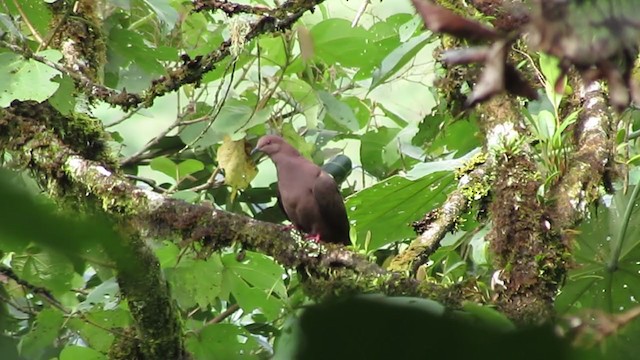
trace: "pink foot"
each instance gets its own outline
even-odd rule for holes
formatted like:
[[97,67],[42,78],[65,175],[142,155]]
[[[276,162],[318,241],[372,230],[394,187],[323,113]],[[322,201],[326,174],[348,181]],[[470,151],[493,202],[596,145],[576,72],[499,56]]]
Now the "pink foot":
[[304,237],[307,239],[313,241],[316,243],[320,243],[321,241],[320,234],[309,234]]

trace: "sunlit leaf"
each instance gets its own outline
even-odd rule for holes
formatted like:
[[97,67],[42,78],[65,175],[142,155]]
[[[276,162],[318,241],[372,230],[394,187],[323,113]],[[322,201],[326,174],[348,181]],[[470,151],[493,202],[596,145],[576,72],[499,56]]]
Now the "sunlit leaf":
[[[27,60],[18,54],[8,53],[0,53],[0,76],[3,80],[0,84],[0,107],[8,107],[14,99],[22,101],[31,100],[39,102],[46,100],[54,94],[61,84],[51,80],[56,76],[61,74],[59,71],[35,60],[31,59]],[[56,63],[62,58],[62,54],[56,50],[46,50],[37,54],[52,62]]]
[[440,205],[453,184],[453,174],[449,172],[438,172],[413,181],[407,179],[400,176],[393,176],[348,198],[346,205],[350,220],[356,229],[358,236],[358,242],[363,242],[366,237],[367,232],[371,232],[371,241],[369,249],[373,250],[395,241],[408,240],[416,235],[410,225],[411,222],[418,220],[426,213]]

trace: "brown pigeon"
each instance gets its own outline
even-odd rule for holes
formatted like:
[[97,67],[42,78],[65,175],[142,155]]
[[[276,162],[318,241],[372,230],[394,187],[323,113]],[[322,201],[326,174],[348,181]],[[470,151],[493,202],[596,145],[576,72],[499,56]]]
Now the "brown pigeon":
[[260,138],[252,153],[262,152],[268,155],[276,166],[278,182],[277,184],[279,201],[286,215],[295,227],[313,238],[324,242],[348,245],[350,244],[349,231],[349,224],[343,200],[336,183],[333,178],[319,167],[302,156],[299,152],[280,137],[275,135],[267,135]]

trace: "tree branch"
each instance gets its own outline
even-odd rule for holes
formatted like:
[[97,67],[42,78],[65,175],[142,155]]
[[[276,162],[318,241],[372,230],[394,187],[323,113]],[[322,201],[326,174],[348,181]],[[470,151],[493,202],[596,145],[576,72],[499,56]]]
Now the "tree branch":
[[[178,89],[185,84],[199,84],[204,75],[215,68],[216,64],[231,55],[232,41],[229,39],[221,43],[218,48],[203,56],[198,56],[192,59],[185,55],[182,56],[182,64],[176,68],[166,69],[167,74],[154,80],[148,89],[139,94],[129,93],[125,90],[117,91],[93,82],[79,71],[51,62],[17,45],[0,40],[0,45],[24,56],[35,60],[53,68],[73,78],[84,93],[90,97],[99,99],[109,104],[120,107],[125,111],[139,106],[150,107],[156,98]],[[315,0],[302,2],[290,0],[284,3],[279,7],[271,10],[270,15],[265,15],[248,25],[250,29],[243,41],[247,43],[262,34],[282,32],[288,30],[306,11],[311,11],[325,0]],[[221,5],[216,0],[212,2]],[[202,6],[201,10],[207,8]]]

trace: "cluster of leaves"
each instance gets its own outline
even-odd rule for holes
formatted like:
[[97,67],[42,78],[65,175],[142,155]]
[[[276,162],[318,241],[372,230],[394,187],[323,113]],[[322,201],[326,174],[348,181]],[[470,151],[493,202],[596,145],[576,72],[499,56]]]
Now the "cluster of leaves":
[[[243,42],[252,18],[242,15],[230,19],[221,13],[193,13],[179,1],[107,1],[99,8],[107,54],[102,77],[104,86],[138,92],[148,89],[154,80],[182,62],[178,53],[191,60],[215,51],[221,42],[232,38],[234,51],[201,79],[198,87],[183,85],[178,92],[156,98],[152,107],[123,111],[74,91],[70,75],[42,61],[57,62],[64,56],[60,50],[48,49],[38,38],[46,39],[58,30],[46,1],[30,0],[8,3],[0,11],[0,26],[6,38],[37,55],[29,60],[13,49],[0,48],[0,107],[7,107],[15,100],[48,101],[63,114],[83,112],[99,118],[113,137],[112,148],[130,177],[162,194],[192,202],[209,201],[219,208],[273,222],[285,219],[274,204],[274,168],[267,160],[256,165],[247,153],[257,137],[275,131],[319,165],[338,154],[348,155],[357,166],[342,184],[351,223],[354,248],[383,262],[403,243],[415,236],[409,224],[440,205],[455,187],[453,171],[482,146],[475,117],[460,119],[451,115],[430,82],[439,70],[430,55],[440,39],[421,29],[422,19],[394,1],[379,5],[387,12],[381,18],[365,15],[358,24],[348,20],[356,15],[336,2],[318,6],[315,14],[303,17],[290,32]],[[82,225],[53,216],[49,204],[36,209],[1,207],[1,230],[24,229],[0,234],[3,263],[32,287],[7,277],[2,290],[4,336],[0,339],[16,358],[102,359],[132,320],[127,304],[121,299],[112,263],[100,249],[112,239],[102,239],[92,220]],[[296,273],[279,265],[266,255],[229,249],[202,259],[196,246],[182,248],[167,239],[157,239],[151,244],[170,285],[186,329],[186,348],[197,358],[266,357],[274,353],[283,358],[297,351],[299,330],[315,320],[292,321],[307,301]],[[603,232],[582,243],[576,255],[581,264],[596,261],[595,267],[578,267],[559,297],[558,308],[563,313],[586,307],[622,311],[637,303],[631,289],[637,278],[637,244],[630,231],[621,231],[611,253],[605,245],[610,231],[629,227],[635,216],[630,209],[625,225],[599,224],[606,214],[586,225]],[[430,280],[449,285],[473,276],[488,284],[492,266],[484,237],[490,225],[480,223],[468,213],[454,233],[445,238],[424,269]],[[527,116],[549,179],[563,169],[567,134],[577,114],[561,117],[556,83],[564,78],[548,57],[540,56],[546,99],[529,103]],[[466,305],[466,314],[488,323],[498,323],[501,331],[510,332],[514,326],[500,314]],[[443,311],[437,303],[403,300],[441,319]],[[35,229],[27,222],[36,217],[51,224]],[[614,220],[614,206],[600,208]],[[27,197],[4,203],[31,204]],[[264,1],[254,1],[259,7],[274,5]],[[498,74],[510,74],[507,66]]]

